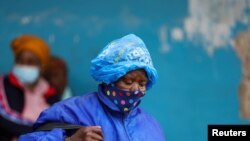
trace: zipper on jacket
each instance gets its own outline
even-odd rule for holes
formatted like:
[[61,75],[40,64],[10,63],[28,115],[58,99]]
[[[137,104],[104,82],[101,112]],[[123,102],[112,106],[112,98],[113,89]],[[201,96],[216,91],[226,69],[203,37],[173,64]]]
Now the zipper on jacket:
[[127,131],[125,124],[125,118],[128,116],[123,116],[122,119],[124,129],[126,133],[126,135],[128,139],[128,141],[131,141],[130,137]]

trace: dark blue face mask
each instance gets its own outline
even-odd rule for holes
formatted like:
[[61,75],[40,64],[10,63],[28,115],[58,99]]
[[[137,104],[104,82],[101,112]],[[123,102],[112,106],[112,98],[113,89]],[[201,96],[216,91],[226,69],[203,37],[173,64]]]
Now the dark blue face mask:
[[136,107],[140,102],[140,100],[144,95],[145,97],[145,92],[143,92],[139,90],[134,91],[130,91],[122,90],[116,87],[112,84],[108,85],[105,85],[104,88],[104,92],[107,97],[123,112],[126,113],[130,111]]

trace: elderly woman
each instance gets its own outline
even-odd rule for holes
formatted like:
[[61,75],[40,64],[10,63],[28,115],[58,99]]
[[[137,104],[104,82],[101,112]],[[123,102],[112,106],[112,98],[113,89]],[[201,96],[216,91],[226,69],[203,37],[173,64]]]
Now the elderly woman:
[[[146,95],[146,90],[150,89],[155,82],[157,77],[157,73],[152,63],[150,55],[143,41],[138,37],[132,34],[130,34],[108,44],[96,58],[92,60],[91,74],[94,79],[100,82],[98,89],[98,91],[86,94],[87,95],[74,97],[58,103],[43,112],[37,121],[34,127],[35,129],[39,129],[38,131],[21,136],[21,141],[37,140],[50,141],[122,141],[127,141],[131,140],[136,141],[165,141],[164,136],[160,127],[155,119],[139,107],[142,97]],[[49,126],[53,129],[49,130],[48,126],[45,125],[51,122],[57,122],[58,126]],[[75,131],[67,130],[76,125],[80,125]],[[47,128],[40,129],[41,126],[46,126]],[[68,127],[63,124],[62,123],[68,124]]]
[[0,77],[0,141],[8,141],[12,140],[17,137],[21,134],[29,132],[32,130],[32,126],[42,111],[47,108],[53,103],[58,101],[57,99],[56,91],[48,85],[48,83],[40,76],[45,67],[48,62],[49,56],[49,47],[43,40],[38,37],[31,35],[23,35],[16,38],[12,41],[11,45],[15,58],[15,62],[13,68],[9,74]]

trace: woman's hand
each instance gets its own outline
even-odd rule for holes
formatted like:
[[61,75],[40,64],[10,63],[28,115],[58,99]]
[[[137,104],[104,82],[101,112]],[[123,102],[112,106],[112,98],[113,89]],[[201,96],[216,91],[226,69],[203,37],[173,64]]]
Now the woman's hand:
[[101,127],[99,126],[84,126],[86,127],[82,127],[75,132],[71,137],[66,138],[66,140],[64,141],[102,141],[103,139],[103,135],[101,129]]

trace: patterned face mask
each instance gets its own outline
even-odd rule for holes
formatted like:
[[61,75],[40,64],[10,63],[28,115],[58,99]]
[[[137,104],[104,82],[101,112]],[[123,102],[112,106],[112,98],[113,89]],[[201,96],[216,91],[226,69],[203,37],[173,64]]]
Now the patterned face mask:
[[136,107],[140,102],[140,100],[144,95],[145,97],[145,92],[139,91],[141,90],[134,91],[130,91],[122,90],[116,87],[112,84],[108,85],[105,85],[104,88],[104,92],[109,99],[123,112],[126,113],[130,111]]

